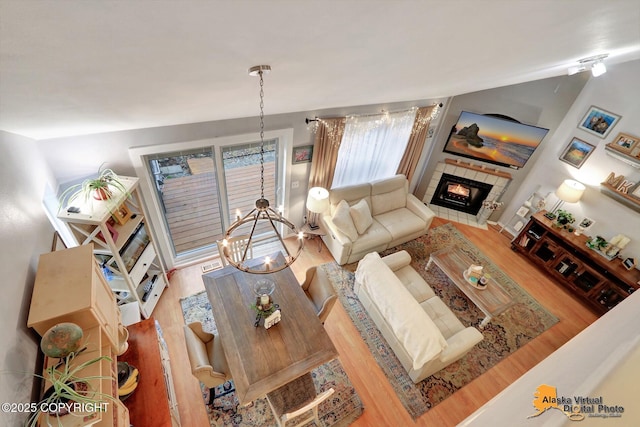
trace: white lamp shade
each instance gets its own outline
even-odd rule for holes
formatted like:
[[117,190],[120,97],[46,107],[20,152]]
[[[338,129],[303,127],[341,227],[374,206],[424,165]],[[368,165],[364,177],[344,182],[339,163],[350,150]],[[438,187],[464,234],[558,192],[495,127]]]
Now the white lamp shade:
[[578,202],[581,198],[584,192],[586,187],[578,181],[567,179],[562,183],[560,187],[556,190],[555,195],[561,200],[568,203],[574,203]]
[[329,206],[329,192],[325,188],[319,187],[312,187],[309,191],[306,203],[306,207],[310,212],[317,213],[321,213],[325,211]]

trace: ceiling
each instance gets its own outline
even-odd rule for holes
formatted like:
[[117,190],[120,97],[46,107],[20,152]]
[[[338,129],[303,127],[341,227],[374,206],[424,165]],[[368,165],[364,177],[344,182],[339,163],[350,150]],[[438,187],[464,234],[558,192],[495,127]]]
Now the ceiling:
[[580,58],[609,52],[608,65],[640,58],[640,0],[459,0],[455,1],[403,0],[370,1],[358,0],[322,1],[300,0],[238,1],[227,0],[45,1],[0,1],[0,129],[36,139],[256,116],[258,112],[258,81],[246,73],[250,66],[269,63],[274,71],[265,77],[265,115],[330,108],[438,98],[560,75]]

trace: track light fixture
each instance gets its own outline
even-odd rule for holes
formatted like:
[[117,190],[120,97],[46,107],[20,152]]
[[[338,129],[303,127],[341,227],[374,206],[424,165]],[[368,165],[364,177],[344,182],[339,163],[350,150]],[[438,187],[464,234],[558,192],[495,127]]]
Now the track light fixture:
[[607,58],[609,54],[601,54],[581,59],[577,61],[579,65],[568,67],[568,75],[573,75],[591,69],[593,77],[598,77],[606,72],[606,67],[603,60]]

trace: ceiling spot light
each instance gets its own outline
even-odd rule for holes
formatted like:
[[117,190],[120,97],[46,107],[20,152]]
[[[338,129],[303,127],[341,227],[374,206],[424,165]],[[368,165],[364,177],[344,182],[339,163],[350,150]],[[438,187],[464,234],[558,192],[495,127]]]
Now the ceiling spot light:
[[573,75],[591,69],[593,77],[598,77],[606,72],[606,67],[603,61],[605,59],[610,55],[607,54],[601,54],[577,60],[578,64],[568,68],[568,75]]
[[607,72],[605,64],[601,61],[598,61],[592,65],[591,72],[592,70],[592,74],[595,78]]

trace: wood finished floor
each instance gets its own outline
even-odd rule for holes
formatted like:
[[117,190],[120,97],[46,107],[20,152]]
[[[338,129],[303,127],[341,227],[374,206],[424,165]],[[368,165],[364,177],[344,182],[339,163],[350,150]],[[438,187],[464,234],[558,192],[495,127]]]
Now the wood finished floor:
[[[461,421],[595,320],[597,316],[572,297],[558,285],[546,277],[532,264],[511,250],[509,237],[494,230],[483,230],[454,222],[458,229],[497,265],[532,295],[540,303],[559,318],[560,322],[523,347],[437,406],[414,421],[405,410],[343,308],[338,302],[324,325],[339,352],[341,362],[363,402],[365,409],[363,415],[351,426],[453,426]],[[197,265],[178,270],[171,279],[171,285],[162,296],[154,312],[154,316],[161,324],[169,349],[174,382],[176,389],[182,427],[209,426],[198,383],[191,374],[182,332],[183,319],[179,299],[204,290],[200,267]],[[324,246],[319,253],[315,242],[307,245],[300,257],[292,267],[297,279],[302,280],[308,267],[334,260]],[[444,224],[445,220],[435,218],[432,227]]]

